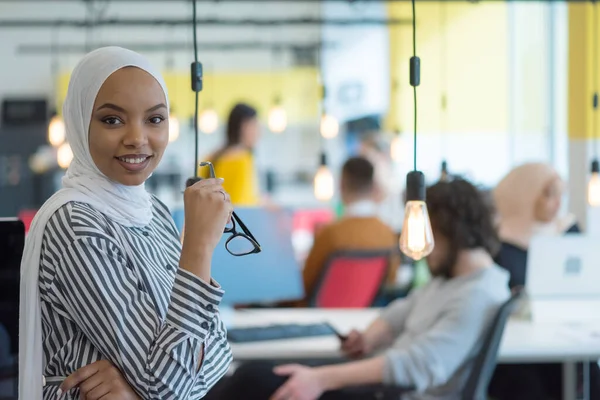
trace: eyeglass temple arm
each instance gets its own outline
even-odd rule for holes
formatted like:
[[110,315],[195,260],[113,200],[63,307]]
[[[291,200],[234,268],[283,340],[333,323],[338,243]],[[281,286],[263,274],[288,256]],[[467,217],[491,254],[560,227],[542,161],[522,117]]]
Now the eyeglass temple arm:
[[258,245],[260,246],[260,245],[256,239],[247,227],[237,215],[234,210],[232,213],[233,219],[234,217],[240,227],[244,232],[247,235]]
[[202,161],[204,162],[200,162],[199,166],[201,167],[208,166],[209,168],[209,178],[214,178],[216,177],[213,164],[211,162],[207,161]]

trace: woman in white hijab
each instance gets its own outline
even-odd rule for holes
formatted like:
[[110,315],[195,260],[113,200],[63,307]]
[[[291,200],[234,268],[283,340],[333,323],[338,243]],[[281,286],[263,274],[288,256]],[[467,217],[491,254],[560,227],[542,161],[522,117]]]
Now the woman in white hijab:
[[211,255],[220,239],[232,209],[231,204],[218,179],[203,180],[184,191],[186,243],[181,249],[177,231],[166,206],[146,192],[143,184],[159,163],[168,142],[168,98],[165,84],[159,73],[139,54],[116,46],[94,50],[84,57],[73,71],[63,110],[68,139],[74,158],[63,180],[63,188],[48,200],[36,215],[27,239],[22,263],[19,377],[19,399],[135,399],[199,399],[225,374],[231,359],[224,328],[217,309],[224,291],[211,278]]
[[[499,234],[501,241],[501,249],[495,260],[497,264],[510,272],[509,286],[513,288],[525,286],[527,258],[530,241],[536,235],[559,235],[580,231],[572,214],[562,215],[560,211],[564,190],[563,183],[558,173],[551,166],[544,163],[527,163],[513,169],[502,179],[493,192],[494,201],[497,213]],[[506,364],[498,365],[489,386],[490,397],[500,400],[560,399],[562,395],[562,375],[561,365],[548,363],[544,364],[522,364],[516,365]],[[598,392],[598,366],[591,365],[592,382],[591,389],[596,397]]]
[[568,232],[577,232],[578,228],[574,216],[570,214],[564,215],[560,213],[562,198],[564,194],[564,185],[558,173],[551,166],[544,163],[527,163],[513,169],[502,179],[493,192],[494,201],[497,213],[499,234],[502,244],[501,250],[496,261],[511,273],[510,287],[521,286],[525,285],[527,251],[532,237],[541,234],[561,235]]

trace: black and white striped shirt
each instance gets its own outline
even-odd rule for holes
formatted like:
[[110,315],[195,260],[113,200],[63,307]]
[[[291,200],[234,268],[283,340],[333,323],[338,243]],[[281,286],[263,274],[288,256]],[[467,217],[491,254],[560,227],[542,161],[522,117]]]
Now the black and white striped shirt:
[[[41,255],[40,276],[44,361],[44,376],[49,377],[66,377],[79,368],[101,359],[107,359],[117,366],[132,387],[145,399],[199,399],[225,374],[232,359],[224,327],[217,309],[224,292],[220,288],[207,284],[196,276],[178,267],[181,248],[177,231],[167,208],[154,197],[152,222],[143,229],[124,227],[110,220],[87,204],[72,202],[60,208],[48,222],[44,236]],[[44,387],[44,400],[55,399],[58,385]],[[78,390],[73,390],[62,399],[79,399]],[[202,367],[198,368],[203,344],[204,356]]]

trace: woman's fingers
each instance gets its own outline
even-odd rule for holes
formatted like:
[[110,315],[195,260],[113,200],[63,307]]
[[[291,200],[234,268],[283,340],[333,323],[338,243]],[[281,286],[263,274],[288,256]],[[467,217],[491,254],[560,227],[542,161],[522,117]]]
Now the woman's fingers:
[[95,374],[99,372],[102,366],[101,361],[93,363],[79,369],[72,374],[66,378],[60,386],[58,392],[59,392],[58,397],[59,397],[64,393],[78,386],[83,382]]

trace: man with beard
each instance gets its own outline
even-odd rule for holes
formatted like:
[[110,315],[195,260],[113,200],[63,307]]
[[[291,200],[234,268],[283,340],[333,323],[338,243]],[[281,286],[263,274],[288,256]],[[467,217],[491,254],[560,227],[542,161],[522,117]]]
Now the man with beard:
[[[508,273],[493,263],[493,256],[500,245],[492,223],[490,210],[482,196],[474,186],[465,180],[456,179],[449,182],[440,182],[427,189],[427,203],[435,241],[435,250],[426,258],[433,278],[426,286],[390,304],[365,332],[352,331],[341,346],[346,355],[359,360],[341,364],[315,367],[296,365],[285,365],[267,369],[266,373],[258,374],[259,367],[250,364],[239,369],[234,376],[231,395],[235,398],[235,391],[244,388],[246,394],[255,392],[261,398],[267,397],[273,400],[304,400],[352,398],[337,391],[345,387],[385,383],[416,388],[414,392],[402,398],[436,400],[456,399],[463,388],[474,358],[480,349],[483,335],[500,305],[509,298]],[[228,398],[225,390],[221,399]],[[249,377],[245,386],[244,374]]]

